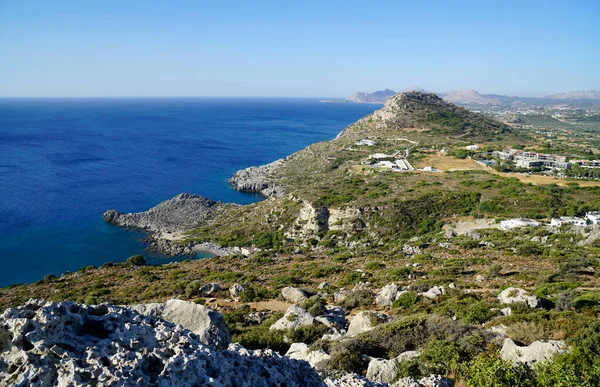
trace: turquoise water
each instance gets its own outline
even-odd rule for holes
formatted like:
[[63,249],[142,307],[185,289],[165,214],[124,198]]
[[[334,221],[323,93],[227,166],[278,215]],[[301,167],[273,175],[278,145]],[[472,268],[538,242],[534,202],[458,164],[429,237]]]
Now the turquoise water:
[[60,274],[90,265],[98,266],[106,262],[119,262],[134,254],[144,254],[153,265],[187,258],[183,257],[166,257],[145,252],[144,233],[125,230],[102,222],[102,214],[108,209],[130,212],[143,211],[182,192],[196,193],[217,200],[247,204],[261,199],[260,195],[236,192],[224,181],[236,171],[247,166],[264,164],[285,156],[314,142],[331,139],[346,126],[374,110],[377,106],[357,104],[325,104],[312,99],[287,99],[184,98],[180,99],[0,99],[0,285],[35,281],[47,274]]

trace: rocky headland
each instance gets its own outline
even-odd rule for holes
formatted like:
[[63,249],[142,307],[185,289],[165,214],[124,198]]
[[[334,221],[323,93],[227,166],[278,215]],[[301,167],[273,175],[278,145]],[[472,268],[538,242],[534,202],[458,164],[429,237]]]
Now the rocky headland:
[[109,210],[104,213],[103,217],[105,221],[126,228],[138,228],[149,232],[147,239],[150,244],[149,249],[165,252],[170,255],[185,255],[194,253],[192,244],[183,245],[178,242],[184,238],[184,232],[193,228],[209,224],[219,215],[223,213],[229,205],[194,194],[182,193],[169,200],[165,201],[146,211],[137,213],[121,213],[115,210]]
[[285,164],[286,160],[284,159],[280,159],[268,164],[260,166],[252,166],[236,172],[228,181],[234,189],[240,191],[261,193],[265,197],[281,196],[285,194],[285,189],[282,185],[275,183],[275,175],[280,168]]

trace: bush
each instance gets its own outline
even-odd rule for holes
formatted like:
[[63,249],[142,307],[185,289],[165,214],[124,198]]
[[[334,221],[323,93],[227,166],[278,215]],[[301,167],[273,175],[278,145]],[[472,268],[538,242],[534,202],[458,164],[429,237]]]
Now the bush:
[[277,296],[278,292],[268,290],[268,289],[263,288],[249,287],[242,291],[239,295],[241,302],[247,303],[250,302],[258,302],[262,300],[274,298]]
[[359,290],[354,292],[353,292],[344,299],[342,303],[342,307],[347,310],[350,310],[359,307],[364,307],[371,306],[375,298],[374,294],[367,290]]
[[411,291],[408,291],[403,293],[392,303],[392,307],[395,308],[408,308],[414,306],[419,300],[419,296],[415,293]]
[[326,300],[319,296],[315,295],[307,299],[302,303],[301,307],[306,310],[314,316],[318,316],[323,315],[326,311],[325,307],[327,304]]
[[503,360],[497,358],[497,354],[490,355],[486,353],[478,356],[468,369],[467,374],[466,383],[468,387],[532,387],[536,386],[534,381],[532,372],[527,368],[523,366],[514,366],[511,362]]
[[193,296],[199,295],[200,291],[201,284],[199,280],[195,280],[193,281],[192,281],[186,286],[185,291],[186,297],[189,298]]
[[146,265],[146,260],[144,256],[140,255],[135,255],[128,258],[127,257],[126,263],[130,265],[131,266],[141,266]]

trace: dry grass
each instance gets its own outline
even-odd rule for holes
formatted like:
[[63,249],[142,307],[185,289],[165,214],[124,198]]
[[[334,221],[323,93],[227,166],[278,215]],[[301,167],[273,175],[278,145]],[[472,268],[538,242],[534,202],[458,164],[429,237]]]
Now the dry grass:
[[436,154],[428,157],[418,163],[418,168],[422,168],[426,166],[433,166],[443,171],[474,170],[483,170],[493,174],[508,178],[516,178],[523,183],[530,183],[534,185],[546,185],[555,184],[561,186],[565,186],[569,183],[576,183],[580,186],[585,187],[596,187],[600,186],[600,181],[575,180],[548,176],[519,173],[505,173],[496,171],[489,167],[483,165],[471,159],[458,159],[453,157]]

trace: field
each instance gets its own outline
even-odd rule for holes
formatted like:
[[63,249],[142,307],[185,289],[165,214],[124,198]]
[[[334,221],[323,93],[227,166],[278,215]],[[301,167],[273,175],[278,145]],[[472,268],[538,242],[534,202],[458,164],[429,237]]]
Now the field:
[[505,173],[496,171],[489,167],[483,165],[471,159],[458,159],[453,157],[436,154],[428,157],[418,163],[418,168],[422,168],[426,166],[432,166],[443,171],[476,170],[484,170],[497,175],[509,178],[515,178],[524,183],[530,183],[536,185],[546,185],[555,184],[561,186],[567,186],[568,183],[576,183],[580,186],[585,187],[596,187],[600,186],[600,181],[577,180],[538,175],[532,175],[520,173]]

